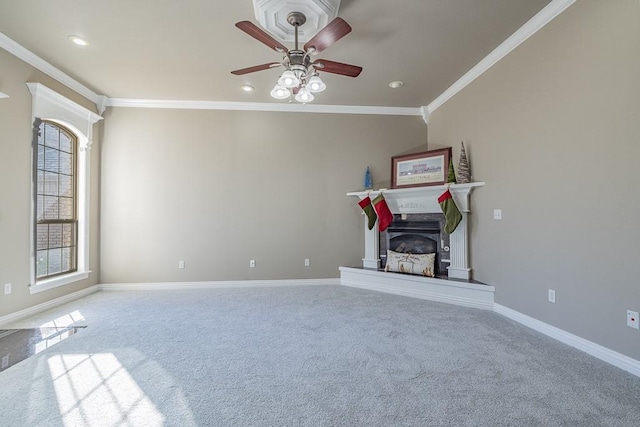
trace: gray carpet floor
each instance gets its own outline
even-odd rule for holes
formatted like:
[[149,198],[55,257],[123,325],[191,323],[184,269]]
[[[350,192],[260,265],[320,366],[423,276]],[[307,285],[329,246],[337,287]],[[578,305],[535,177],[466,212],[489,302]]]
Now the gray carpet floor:
[[36,355],[0,373],[0,426],[326,426],[635,426],[640,424],[640,379],[592,357],[491,312],[339,286],[282,287],[168,291],[100,292],[6,327],[36,327],[71,313],[87,328]]

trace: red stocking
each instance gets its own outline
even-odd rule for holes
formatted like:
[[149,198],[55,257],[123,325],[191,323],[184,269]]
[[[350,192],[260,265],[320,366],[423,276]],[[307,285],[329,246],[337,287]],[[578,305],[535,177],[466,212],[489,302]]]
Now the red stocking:
[[388,206],[382,193],[372,200],[373,205],[378,217],[378,223],[379,231],[382,232],[390,225],[393,220],[393,215]]

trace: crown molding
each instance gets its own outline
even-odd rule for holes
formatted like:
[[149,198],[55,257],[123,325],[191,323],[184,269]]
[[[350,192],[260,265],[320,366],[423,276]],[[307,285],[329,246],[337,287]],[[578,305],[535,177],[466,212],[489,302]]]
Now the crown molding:
[[577,0],[552,0],[549,4],[533,17],[482,60],[471,69],[427,106],[428,113],[427,116],[432,113],[464,88],[474,80],[485,72],[505,56],[542,28],[575,2]]
[[333,105],[304,104],[258,103],[207,101],[183,100],[163,100],[116,98],[108,98],[107,107],[153,108],[182,109],[227,110],[250,111],[292,112],[301,113],[323,113],[346,114],[389,115],[410,116],[422,116],[421,108],[405,107],[359,106]]
[[312,113],[354,114],[413,116],[421,116],[427,125],[432,113],[505,56],[573,4],[577,0],[552,0],[549,4],[482,60],[427,106],[417,107],[354,106],[338,105],[259,103],[177,100],[155,100],[145,99],[111,98],[96,93],[0,32],[0,47],[95,103],[101,115],[107,106],[108,107],[190,109],[256,111]]
[[424,122],[428,125],[429,118],[430,114],[430,112],[427,106],[423,106],[421,107],[420,108],[421,114]]
[[0,47],[39,70],[93,102],[97,103],[99,95],[73,78],[33,53],[8,37],[0,32]]

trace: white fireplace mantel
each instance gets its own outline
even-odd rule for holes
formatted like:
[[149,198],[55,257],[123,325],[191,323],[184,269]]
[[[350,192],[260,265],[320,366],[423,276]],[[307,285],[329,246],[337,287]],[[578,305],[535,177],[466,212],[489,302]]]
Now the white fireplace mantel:
[[[346,193],[347,195],[363,199],[368,196],[372,199],[382,193],[392,214],[432,213],[442,213],[441,208],[438,202],[438,198],[448,187],[458,208],[462,214],[462,220],[456,229],[450,236],[450,254],[451,262],[448,268],[449,278],[470,280],[471,276],[471,268],[469,264],[467,223],[469,211],[469,197],[473,188],[484,186],[484,181],[462,184],[452,184],[436,186],[406,188],[402,189],[387,189],[353,192]],[[363,220],[365,233],[365,257],[363,261],[363,268],[378,269],[380,264],[379,253],[379,233],[376,226],[370,231],[367,226],[367,217]]]

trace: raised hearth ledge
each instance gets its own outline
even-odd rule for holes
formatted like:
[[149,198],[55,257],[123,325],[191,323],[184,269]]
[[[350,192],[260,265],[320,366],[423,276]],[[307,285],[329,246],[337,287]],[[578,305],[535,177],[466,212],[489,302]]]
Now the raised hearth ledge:
[[371,269],[352,267],[340,267],[340,285],[365,289],[440,302],[482,309],[493,310],[495,287],[463,280],[433,278],[421,276],[387,272]]

